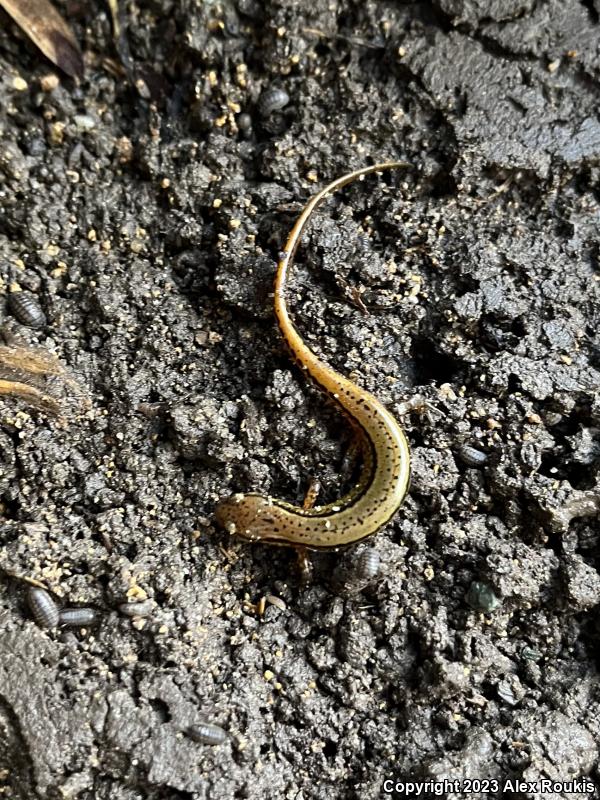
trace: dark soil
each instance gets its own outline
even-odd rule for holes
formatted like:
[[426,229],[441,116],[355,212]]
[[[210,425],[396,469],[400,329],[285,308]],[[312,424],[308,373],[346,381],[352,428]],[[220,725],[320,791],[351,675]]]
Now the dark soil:
[[[70,0],[60,5],[85,53],[86,77],[79,87],[64,77],[49,91],[52,68],[4,15],[0,16],[0,320],[5,344],[38,347],[56,354],[91,403],[83,412],[65,375],[46,384],[65,407],[63,418],[53,418],[10,396],[0,400],[0,797],[85,800],[382,797],[385,778],[571,779],[587,775],[598,782],[599,693],[600,325],[600,35],[598,0],[439,0],[435,3],[239,0],[236,4],[166,0],[121,3],[139,92],[119,65],[107,8]],[[412,164],[406,173],[367,178],[322,206],[300,253],[290,300],[297,323],[317,352],[401,414],[420,395],[428,404],[404,417],[414,456],[412,490],[396,520],[367,543],[381,554],[382,573],[367,586],[355,572],[359,549],[314,556],[314,580],[302,587],[292,551],[234,541],[212,525],[214,502],[230,493],[254,488],[299,502],[312,475],[319,477],[330,500],[349,487],[348,426],[291,364],[274,326],[270,295],[277,254],[304,201],[321,186],[350,170],[392,157]],[[28,579],[44,585],[64,607],[91,606],[101,614],[97,627],[48,632],[35,626],[25,600]],[[14,317],[6,296],[15,287],[34,293],[46,317],[45,327],[29,328]],[[229,735],[218,747],[195,741],[184,731],[203,722],[220,725]],[[291,102],[265,117],[258,96],[267,88],[285,89]],[[118,608],[128,600],[150,601],[134,619]],[[545,794],[580,800],[589,792]],[[475,465],[465,445],[485,453]]]

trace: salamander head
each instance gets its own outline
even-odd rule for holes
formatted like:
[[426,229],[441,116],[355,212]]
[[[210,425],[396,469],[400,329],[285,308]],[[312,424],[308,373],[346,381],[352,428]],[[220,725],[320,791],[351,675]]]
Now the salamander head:
[[273,532],[274,516],[277,510],[270,498],[257,494],[251,493],[249,494],[235,494],[228,498],[219,502],[215,510],[215,518],[220,527],[231,534],[239,536],[250,541],[257,541],[270,537]]

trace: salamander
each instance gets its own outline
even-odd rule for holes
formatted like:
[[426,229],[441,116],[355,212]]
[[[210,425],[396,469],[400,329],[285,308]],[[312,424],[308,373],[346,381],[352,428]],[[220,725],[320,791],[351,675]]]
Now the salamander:
[[358,436],[362,451],[363,463],[359,480],[350,492],[332,504],[305,508],[259,493],[238,493],[220,502],[215,509],[215,517],[219,525],[229,532],[250,541],[315,550],[335,550],[358,542],[370,536],[391,520],[402,503],[408,490],[410,475],[410,450],[405,434],[398,422],[376,397],[335,371],[316,356],[305,343],[290,319],[286,302],[286,287],[300,238],[314,210],[334,191],[370,173],[391,169],[406,168],[407,164],[400,162],[385,162],[357,170],[335,180],[311,198],[293,227],[279,261],[275,280],[274,307],[279,329],[295,361],[334,402],[346,416]]

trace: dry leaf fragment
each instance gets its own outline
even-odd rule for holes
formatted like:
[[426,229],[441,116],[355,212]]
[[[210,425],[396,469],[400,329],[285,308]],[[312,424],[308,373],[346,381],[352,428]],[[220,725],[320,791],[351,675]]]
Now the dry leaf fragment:
[[84,67],[82,55],[72,30],[60,14],[48,0],[0,0],[0,5],[29,37],[44,54],[48,58],[65,73],[74,78],[82,79]]

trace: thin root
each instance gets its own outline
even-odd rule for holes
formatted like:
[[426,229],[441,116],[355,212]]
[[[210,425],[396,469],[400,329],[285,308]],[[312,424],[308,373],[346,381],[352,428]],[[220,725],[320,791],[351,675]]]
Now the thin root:
[[64,369],[57,357],[53,354],[43,350],[12,346],[0,346],[0,366],[19,370],[34,375],[63,375]]
[[89,407],[90,403],[84,394],[81,386],[67,374],[64,367],[55,355],[44,350],[27,348],[18,346],[0,346],[0,395],[16,397],[45,412],[57,415],[69,405],[70,397],[63,400],[50,394],[38,385],[45,378],[59,378],[77,399],[81,406]]
[[4,380],[0,380],[0,395],[5,395],[17,397],[38,408],[41,410],[58,415],[60,408],[58,402],[50,396],[43,393],[32,386],[24,383]]

